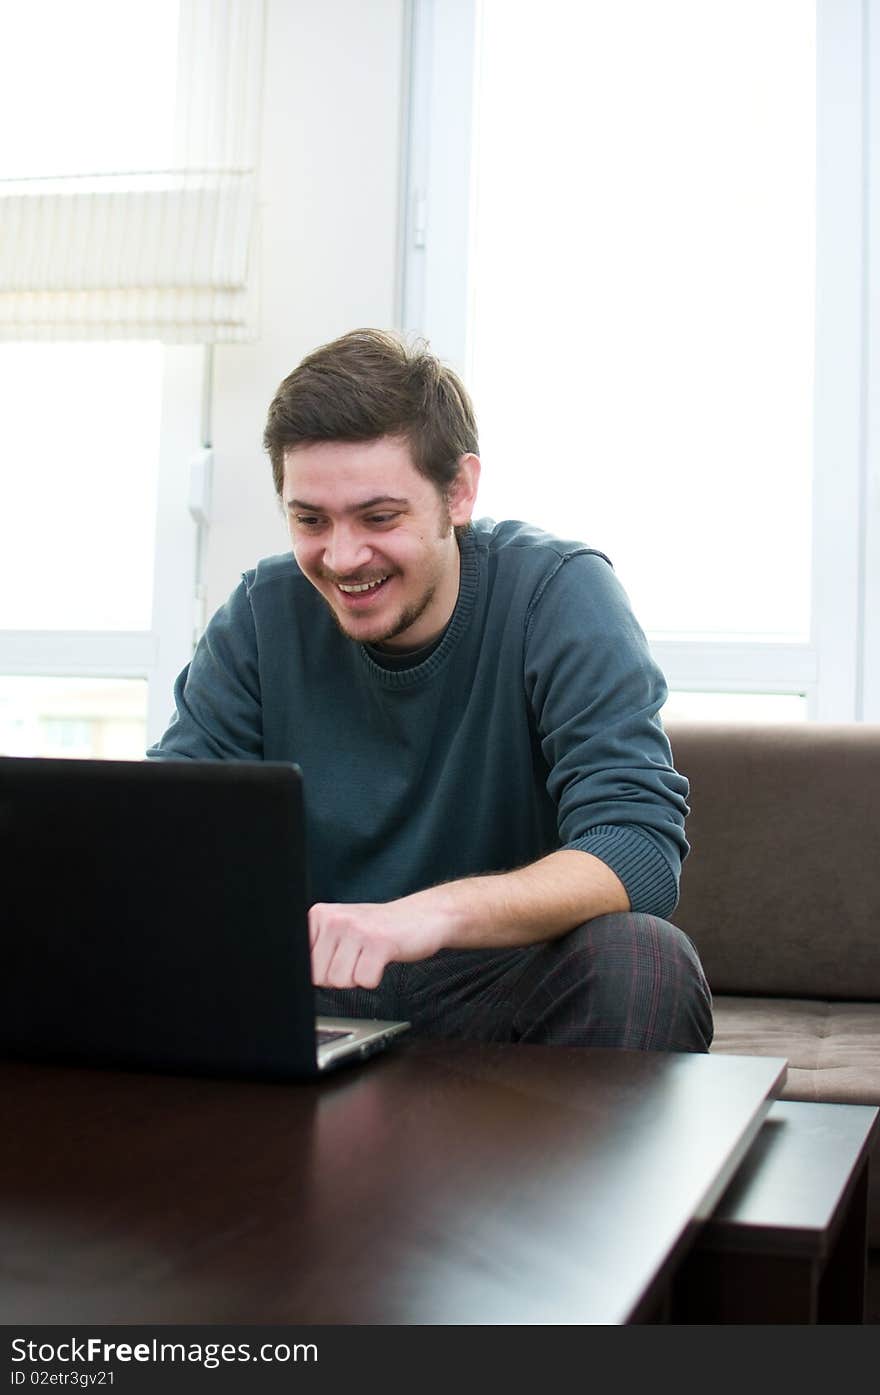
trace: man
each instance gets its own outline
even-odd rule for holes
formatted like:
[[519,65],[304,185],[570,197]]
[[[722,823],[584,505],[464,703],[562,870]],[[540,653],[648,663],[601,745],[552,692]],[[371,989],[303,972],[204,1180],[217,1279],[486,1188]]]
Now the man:
[[706,1052],[712,1036],[711,998],[692,942],[665,919],[677,901],[689,786],[674,768],[658,714],[668,691],[607,557],[579,543],[560,541],[522,523],[471,522],[481,469],[472,403],[459,379],[423,347],[379,331],[360,329],[314,351],[278,387],[263,434],[294,552],[260,562],[215,616],[175,688],[177,714],[150,757],[295,760],[303,770],[312,891],[309,927],[318,1013],[410,1019],[414,1031],[433,1035]]

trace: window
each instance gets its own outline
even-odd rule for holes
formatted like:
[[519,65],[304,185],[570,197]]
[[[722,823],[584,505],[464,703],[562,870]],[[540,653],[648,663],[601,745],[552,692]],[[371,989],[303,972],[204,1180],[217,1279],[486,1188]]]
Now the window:
[[662,712],[664,720],[688,721],[701,720],[720,722],[736,722],[785,723],[807,720],[806,699],[798,695],[778,694],[671,691]]
[[880,719],[878,668],[878,507],[868,490],[871,429],[868,365],[872,330],[864,285],[870,185],[864,72],[880,86],[876,35],[870,47],[862,4],[772,0],[607,4],[598,0],[438,5],[425,0],[414,8],[403,306],[403,322],[461,370],[476,399],[484,471],[478,510],[495,517],[522,517],[608,553],[674,691],[731,700],[744,717],[769,710],[746,695],[772,694],[775,711],[829,720]]
[[5,502],[0,527],[0,630],[150,630],[151,622],[162,389],[162,352],[159,344],[125,343],[0,343],[0,373],[5,389],[5,405],[0,427],[0,484]]
[[0,179],[67,175],[103,171],[169,169],[173,160],[179,0],[152,0],[150,6],[119,5],[118,0],[79,0],[75,6],[64,0],[33,0],[26,6],[7,6],[0,20]]
[[7,391],[0,440],[0,752],[139,757],[168,721],[173,678],[190,657],[201,618],[196,609],[209,496],[211,344],[252,337],[253,196],[263,0],[161,0],[137,10],[110,0],[36,0],[0,14],[0,313],[0,368]]
[[[809,621],[815,166],[815,14],[803,0],[709,5],[698,3],[545,4],[537,26],[533,7],[484,0],[475,167],[476,204],[469,372],[480,413],[487,513],[528,518],[563,536],[573,533],[609,553],[647,630],[808,639]],[[523,73],[532,75],[523,101]]]
[[30,678],[0,677],[0,751],[7,755],[24,756],[140,759],[143,755],[147,700],[146,681],[134,679]]

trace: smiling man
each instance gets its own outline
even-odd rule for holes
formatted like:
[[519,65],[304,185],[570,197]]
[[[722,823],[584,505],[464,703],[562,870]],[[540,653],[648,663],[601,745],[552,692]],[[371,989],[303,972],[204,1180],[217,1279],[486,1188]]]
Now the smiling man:
[[326,600],[343,634],[360,642],[412,651],[431,640],[443,630],[454,610],[459,591],[460,557],[452,513],[465,522],[470,518],[479,474],[479,459],[472,453],[461,456],[458,472],[445,495],[414,468],[410,445],[405,436],[384,436],[372,442],[315,442],[288,449],[284,455],[282,494],[297,564]]
[[558,539],[520,522],[472,521],[481,469],[472,403],[459,379],[423,346],[376,330],[357,330],[313,352],[282,382],[269,409],[264,437],[293,552],[258,563],[215,616],[175,688],[177,713],[150,757],[296,761],[303,771],[314,903],[308,914],[318,1013],[411,1020],[415,1033],[479,1039],[706,1052],[712,1037],[711,999],[694,946],[666,917],[675,907],[685,842],[687,781],[675,771],[659,714],[668,691],[607,557],[582,543]]

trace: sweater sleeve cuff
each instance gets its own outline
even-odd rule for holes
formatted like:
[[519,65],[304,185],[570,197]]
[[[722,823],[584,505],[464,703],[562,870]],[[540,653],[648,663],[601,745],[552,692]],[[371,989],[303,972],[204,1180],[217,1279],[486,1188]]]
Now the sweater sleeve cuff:
[[605,862],[619,878],[627,892],[633,912],[655,915],[662,918],[671,914],[678,900],[678,877],[654,842],[638,829],[618,826],[596,826],[566,847],[587,852]]

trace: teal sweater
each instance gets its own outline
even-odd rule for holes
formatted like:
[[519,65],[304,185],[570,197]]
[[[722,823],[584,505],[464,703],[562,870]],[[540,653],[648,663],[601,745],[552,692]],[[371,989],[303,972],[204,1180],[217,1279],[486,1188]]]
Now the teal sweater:
[[561,541],[521,523],[483,520],[470,528],[461,541],[461,580],[457,606],[440,644],[415,667],[389,669],[338,630],[325,602],[288,554],[259,562],[215,615],[175,687],[176,715],[149,758],[293,761],[303,772],[312,897],[317,901],[385,901],[462,876],[515,869],[559,848],[583,849],[606,862],[625,884],[633,910],[668,916],[677,902],[680,865],[689,848],[684,835],[688,783],[672,766],[670,748],[658,715],[668,690],[607,557],[580,544]]

